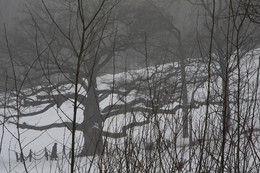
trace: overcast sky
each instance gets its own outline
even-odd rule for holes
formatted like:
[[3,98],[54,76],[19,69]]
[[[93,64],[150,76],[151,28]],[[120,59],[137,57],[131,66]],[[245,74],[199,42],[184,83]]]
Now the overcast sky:
[[0,21],[1,27],[2,29],[4,22],[7,25],[11,24],[17,16],[17,13],[19,4],[23,2],[25,0],[0,0]]

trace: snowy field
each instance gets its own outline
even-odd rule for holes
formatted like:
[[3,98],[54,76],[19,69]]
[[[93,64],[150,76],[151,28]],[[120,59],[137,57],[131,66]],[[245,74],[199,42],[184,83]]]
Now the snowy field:
[[[126,172],[130,170],[133,172],[144,172],[148,170],[151,172],[170,172],[175,168],[180,171],[187,172],[191,168],[195,171],[201,145],[200,141],[205,124],[205,117],[207,108],[210,116],[208,129],[206,137],[208,148],[214,156],[208,157],[209,161],[218,156],[218,150],[220,143],[219,139],[222,135],[216,134],[221,130],[220,126],[221,120],[219,113],[220,107],[215,105],[199,105],[199,107],[190,110],[189,114],[191,118],[192,132],[193,136],[191,140],[182,138],[182,130],[181,123],[182,111],[179,110],[172,114],[168,111],[162,114],[158,114],[156,119],[153,119],[151,123],[142,127],[135,127],[127,132],[127,137],[116,139],[107,138],[107,144],[104,151],[104,155],[96,158],[90,157],[76,158],[76,172],[99,172],[106,170],[109,172]],[[71,135],[70,131],[64,128],[55,128],[41,131],[17,129],[15,125],[6,122],[5,124],[0,126],[1,147],[0,160],[0,172],[20,173],[25,172],[24,166],[26,165],[28,171],[33,173],[36,172],[47,173],[69,172],[70,168],[70,159]],[[239,135],[241,148],[248,152],[248,168],[253,172],[259,171],[259,167],[255,166],[260,164],[259,157],[260,153],[259,128],[260,107],[259,102],[260,88],[256,82],[259,74],[257,70],[259,67],[259,49],[254,52],[248,53],[248,60],[242,61],[241,72],[242,76],[241,81],[243,101],[241,99],[241,115],[245,115],[242,119],[244,126],[243,132],[252,129],[257,130],[250,134],[250,142],[246,133]],[[20,122],[41,126],[48,125],[52,123],[65,122],[72,118],[73,112],[73,106],[71,102],[66,102],[58,109],[54,107],[43,113],[36,116],[20,118]],[[133,120],[132,114],[122,114],[115,117],[108,118],[103,125],[103,130],[113,132],[119,132],[122,127]],[[189,85],[189,99],[194,98],[198,101],[204,102],[207,97],[207,84],[205,83],[195,90],[193,85]],[[108,75],[102,76],[98,79],[99,89],[105,89],[110,86],[101,82],[105,80],[111,80],[114,76],[116,81],[125,77],[125,73],[114,75]],[[49,155],[54,143],[58,143],[58,160],[46,160],[45,153],[45,147]],[[160,148],[148,149],[143,140],[155,144],[159,133],[163,141]],[[76,132],[76,153],[79,153],[83,142],[82,133]],[[119,102],[115,97],[110,96],[99,104],[101,109],[109,104]],[[144,73],[152,73],[153,67],[149,70],[145,69],[129,72],[129,79]],[[218,87],[220,79],[216,77],[212,83],[211,94],[216,95],[220,92]],[[230,134],[234,135],[236,126],[236,109],[231,109],[233,127]],[[16,152],[20,155],[21,147],[26,158],[25,165],[21,162],[16,160]],[[248,100],[256,95],[258,99],[255,107],[250,107],[250,102]],[[142,113],[133,115],[137,121],[141,121],[145,119]],[[231,136],[227,135],[227,144],[237,140],[237,136]],[[77,123],[82,122],[83,118],[82,110],[79,109]],[[2,109],[1,114],[10,116],[13,112],[7,109]],[[175,102],[170,105],[165,105],[166,110],[176,106],[179,103]],[[167,69],[175,64],[169,64],[158,68],[160,70]],[[237,81],[237,71],[233,71],[232,81]],[[41,107],[32,107],[22,111],[34,111]],[[28,156],[31,149],[32,153],[32,161],[30,162]],[[236,83],[231,83],[232,89],[236,90]],[[184,166],[178,169],[178,164],[184,162]],[[187,70],[194,68],[196,65],[187,67]],[[134,99],[131,95],[128,99]],[[1,116],[1,122],[5,121]],[[15,121],[14,117],[9,121]],[[160,121],[159,125],[155,123]],[[255,90],[254,94],[251,90]]]

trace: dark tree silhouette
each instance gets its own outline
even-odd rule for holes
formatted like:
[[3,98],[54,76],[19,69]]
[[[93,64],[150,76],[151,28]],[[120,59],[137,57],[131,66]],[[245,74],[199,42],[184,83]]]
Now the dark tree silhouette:
[[54,143],[54,144],[51,151],[50,160],[57,160],[58,159],[57,150],[57,143]]
[[[131,6],[131,2],[120,3],[116,0],[112,1],[90,1],[66,2],[63,7],[59,1],[46,2],[42,0],[40,7],[29,10],[29,16],[33,22],[28,22],[28,15],[21,26],[26,30],[20,31],[14,42],[8,42],[9,48],[9,55],[15,69],[14,78],[8,78],[8,82],[16,82],[20,87],[5,97],[5,103],[1,108],[10,109],[11,115],[2,115],[5,121],[17,125],[18,129],[27,129],[43,131],[54,128],[67,128],[72,134],[70,157],[74,160],[76,155],[76,131],[82,132],[84,140],[81,150],[77,156],[94,156],[104,154],[108,138],[120,138],[127,137],[135,127],[143,126],[150,124],[154,127],[156,141],[147,141],[145,148],[161,154],[162,145],[166,151],[173,146],[174,154],[170,163],[180,171],[184,169],[186,162],[195,163],[197,172],[220,169],[224,172],[226,162],[230,156],[237,166],[240,162],[239,158],[241,153],[239,139],[254,127],[249,125],[255,116],[250,113],[252,105],[257,105],[258,86],[250,81],[259,70],[250,65],[240,71],[240,61],[247,64],[248,51],[258,43],[247,44],[254,38],[255,26],[251,27],[250,21],[244,20],[245,15],[240,18],[233,18],[241,11],[235,9],[230,2],[220,0],[213,9],[213,2],[204,0],[190,1],[199,6],[200,11],[198,18],[199,31],[191,37],[184,34],[181,27],[177,25],[168,13],[149,1],[145,1],[135,6]],[[63,116],[58,121],[45,125],[39,125],[24,121],[24,119],[46,112],[53,108]],[[177,158],[177,140],[181,132],[183,137],[187,138],[190,131],[190,158],[186,161]],[[117,132],[106,131],[103,127],[106,122],[120,115],[131,116],[131,120],[117,126]],[[140,69],[135,71],[127,71],[127,66],[132,55],[142,63]],[[172,140],[164,140],[165,132],[162,127],[163,122],[171,127]],[[152,151],[147,151],[149,158],[146,163],[135,162],[141,170],[149,166],[148,162],[153,163]],[[192,57],[191,38],[196,38],[199,58]],[[63,110],[68,105],[73,106],[72,116]],[[253,157],[257,157],[257,151],[246,149]],[[135,152],[125,152],[126,157],[134,156]],[[251,132],[251,140],[244,146],[254,145]],[[23,43],[26,38],[26,43],[17,48],[15,42]],[[244,113],[247,117],[242,122],[240,115]],[[247,106],[248,113],[240,108],[245,105]],[[120,70],[116,69],[116,65],[122,66]],[[216,141],[213,151],[211,144]],[[134,15],[134,20],[128,17]],[[227,134],[231,136],[228,142]],[[229,151],[226,155],[226,145]],[[143,23],[150,19],[148,24]],[[123,73],[116,74],[119,70]],[[162,117],[167,117],[164,122]],[[143,151],[141,146],[138,151]],[[247,153],[242,153],[245,158]],[[78,117],[83,118],[79,122]]]
[[[25,30],[20,33],[21,37],[16,37],[16,43],[20,38],[22,43],[27,37],[35,38],[28,41],[28,44],[21,44],[17,51],[12,51],[12,56],[16,59],[15,64],[16,70],[20,72],[21,76],[15,78],[17,82],[21,87],[18,93],[10,93],[19,96],[19,107],[42,107],[34,111],[25,113],[21,110],[18,110],[18,115],[12,115],[5,118],[11,123],[18,124],[21,129],[45,130],[53,128],[66,127],[72,132],[72,138],[74,139],[75,131],[83,131],[84,141],[83,151],[78,156],[91,155],[98,155],[102,153],[103,149],[103,136],[114,138],[118,138],[127,136],[127,131],[136,126],[142,126],[151,122],[157,114],[168,112],[174,113],[181,109],[187,110],[186,107],[198,107],[185,104],[179,104],[173,108],[169,109],[164,108],[165,105],[175,102],[179,102],[183,98],[178,93],[182,93],[183,87],[179,86],[174,78],[180,74],[184,76],[183,66],[179,67],[173,66],[163,68],[153,67],[148,69],[148,63],[142,67],[146,67],[142,74],[135,75],[130,73],[125,74],[125,80],[117,79],[114,78],[109,82],[111,87],[104,89],[100,89],[97,81],[99,75],[103,73],[102,69],[115,61],[117,54],[123,56],[125,51],[132,49],[142,54],[144,61],[148,61],[150,54],[148,51],[153,49],[153,45],[155,41],[147,39],[150,38],[139,28],[130,27],[130,31],[124,29],[129,25],[130,21],[126,22],[122,16],[116,18],[119,12],[114,9],[118,2],[96,1],[89,4],[81,3],[69,3],[62,6],[58,3],[53,2],[52,7],[43,0],[41,4],[35,3],[34,6],[37,11],[29,9],[29,15],[32,19],[32,23],[28,23],[27,16],[21,25]],[[41,126],[36,126],[29,123],[15,122],[11,119],[15,117],[23,118],[37,115],[55,107],[59,110],[65,102],[72,102],[74,111],[72,119],[68,117],[68,121]],[[106,132],[102,130],[103,123],[110,117],[133,112],[140,112],[145,118],[141,121],[134,120],[127,125],[123,126],[121,132],[117,133]],[[112,95],[116,95],[117,101],[101,109],[99,104]],[[164,26],[169,26],[166,19],[160,13],[157,9],[153,7],[153,12],[158,14],[155,21],[156,26],[161,19],[165,22]],[[83,109],[83,121],[80,123],[76,121],[79,109]],[[159,35],[161,31],[158,27],[151,32]],[[14,100],[10,99],[8,107],[15,109],[12,104]],[[53,8],[64,9],[59,12],[54,12]],[[15,42],[10,42],[9,45],[12,49]],[[176,29],[175,38],[180,37]],[[19,52],[19,49],[23,49],[24,55]],[[17,57],[24,56],[23,60]],[[139,44],[141,48],[134,47]],[[78,8],[70,8],[71,5]],[[35,29],[31,32],[26,32],[33,29]],[[135,9],[140,12],[140,8]],[[67,20],[63,20],[65,15]],[[36,50],[32,49],[34,46]]]

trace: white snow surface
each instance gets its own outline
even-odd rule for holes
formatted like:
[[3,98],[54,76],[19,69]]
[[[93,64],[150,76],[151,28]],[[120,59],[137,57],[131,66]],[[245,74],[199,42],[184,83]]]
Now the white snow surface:
[[[16,161],[15,152],[21,153],[20,152],[19,144],[17,139],[19,136],[25,157],[29,154],[30,148],[34,154],[33,157],[37,159],[31,162],[27,159],[25,162],[29,172],[35,173],[38,172],[48,173],[59,172],[69,172],[69,160],[65,158],[62,159],[62,148],[64,144],[66,147],[66,157],[68,157],[69,150],[71,143],[71,132],[64,128],[53,128],[45,131],[25,130],[17,129],[15,125],[6,122],[5,124],[0,126],[0,134],[2,145],[0,156],[0,173],[5,172],[20,173],[25,172],[23,164]],[[73,106],[71,102],[68,101],[63,104],[59,110],[55,107],[39,115],[22,118],[21,117],[20,122],[25,122],[32,125],[48,125],[54,122],[70,121],[68,119],[73,117]],[[159,71],[163,71],[175,66],[177,64],[168,64],[155,67],[150,67],[148,69],[142,69],[114,75],[110,74],[102,76],[98,78],[98,85],[99,89],[109,89],[109,84],[103,83],[103,81],[110,81],[114,79],[115,81],[132,80],[138,76],[148,76]],[[257,76],[256,69],[259,68],[259,59],[260,49],[248,53],[246,56],[250,58],[244,58],[240,69],[241,77],[242,75],[241,81],[243,81],[245,90],[250,90],[250,87],[253,87],[257,85],[256,80]],[[108,118],[104,124],[104,130],[108,131],[119,132],[122,126],[133,119],[131,114],[121,115],[112,118]],[[96,159],[98,158],[87,157],[82,158],[77,158],[76,162],[79,166],[78,172],[99,172],[97,163],[90,167],[92,159]],[[190,112],[193,114],[193,127],[200,127],[204,117],[206,108],[205,106],[201,106],[199,109],[195,109]],[[44,148],[46,147],[48,151],[50,151],[54,142],[58,143],[58,149],[59,157],[58,161],[47,161],[44,157]],[[167,125],[172,127],[176,132],[180,130],[174,123],[174,118],[181,117],[182,113],[181,110],[176,112],[175,117],[171,117],[170,120],[173,124],[167,124],[166,119],[170,118],[164,114],[160,116],[163,127]],[[207,94],[207,84],[205,83],[198,88],[194,97],[199,101],[205,101]],[[212,83],[211,91],[213,95],[218,92],[220,79],[216,78]],[[111,103],[115,103],[117,100],[115,95],[114,100],[111,100],[112,96],[111,96],[99,104],[101,109]],[[83,141],[81,132],[76,132],[76,139],[78,152]],[[180,134],[177,141],[177,145],[183,146],[188,143],[188,139],[183,139]],[[137,136],[141,129],[151,127],[151,125],[145,125],[147,126],[134,128],[134,136]],[[259,87],[258,90],[253,96],[250,92],[243,95],[244,98],[250,98],[256,95],[260,96]],[[77,121],[78,123],[82,122],[83,118],[82,110],[79,109]],[[256,115],[256,119],[252,120],[255,128],[260,128],[258,119]],[[238,71],[236,70],[231,77],[232,80],[237,80]],[[166,130],[165,136],[170,140],[171,131]],[[217,108],[214,106],[210,106],[210,113],[214,113]],[[40,108],[31,107],[24,111],[29,112]],[[143,120],[143,116],[138,114],[135,116],[139,121]],[[190,85],[189,98],[190,100],[193,89]],[[178,103],[174,103],[166,106],[175,107]],[[185,69],[190,70],[197,67],[190,66]],[[125,139],[118,139],[119,143],[123,143]],[[232,89],[236,90],[236,85],[234,82]],[[3,108],[0,113],[4,114]],[[14,112],[8,112],[8,114],[12,114]],[[260,110],[257,110],[258,114]],[[3,120],[1,117],[1,123]]]

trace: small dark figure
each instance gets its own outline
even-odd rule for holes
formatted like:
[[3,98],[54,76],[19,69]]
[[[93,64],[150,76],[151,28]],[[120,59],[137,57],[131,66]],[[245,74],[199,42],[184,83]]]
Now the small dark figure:
[[72,156],[72,151],[70,149],[69,156],[69,160]]
[[29,162],[33,161],[32,160],[32,150],[30,149],[28,157],[29,157]]
[[23,156],[21,152],[20,157],[20,162],[23,162]]
[[57,155],[57,143],[54,143],[54,146],[53,146],[50,158],[50,160],[54,160],[52,159],[57,160],[58,156]]
[[62,155],[62,159],[65,158],[66,158],[66,148],[64,144],[63,146]]
[[16,160],[18,163],[20,159],[18,154],[19,153],[15,152],[16,158]]
[[64,144],[63,147],[63,154],[66,155],[66,148]]
[[48,152],[46,146],[45,149],[45,157],[48,162],[48,156],[49,158]]

